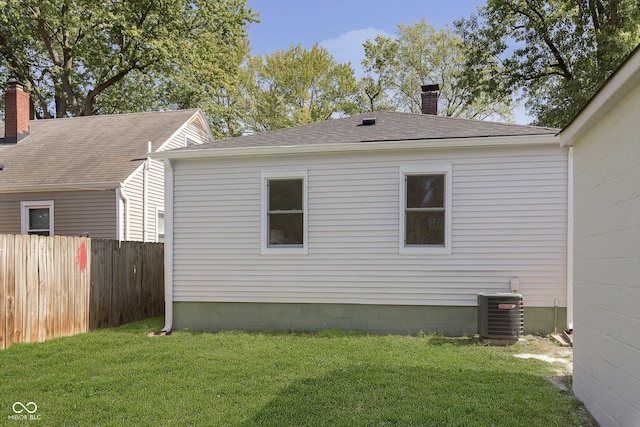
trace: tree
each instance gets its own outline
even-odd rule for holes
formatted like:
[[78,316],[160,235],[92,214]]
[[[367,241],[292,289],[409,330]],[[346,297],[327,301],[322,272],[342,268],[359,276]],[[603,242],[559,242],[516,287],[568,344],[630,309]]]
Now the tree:
[[[412,25],[398,25],[397,38],[379,36],[373,41],[364,42],[365,58],[362,63],[367,75],[378,86],[382,88],[397,110],[417,113],[421,112],[421,85],[429,83],[438,83],[440,87],[440,114],[465,118],[511,120],[512,103],[510,95],[505,94],[499,97],[493,96],[465,85],[463,78],[466,60],[462,40],[452,29],[448,28],[438,31],[424,19]],[[374,107],[375,96],[371,102]]]
[[[456,23],[464,38],[468,62],[466,77],[470,85],[500,96],[517,90],[521,91],[530,114],[536,117],[535,124],[560,127],[567,124],[625,57],[640,41],[640,0],[488,0],[486,7],[480,8],[478,14]],[[486,73],[495,77],[492,81],[478,81],[475,76]]]
[[357,112],[361,113],[377,111],[395,111],[396,109],[391,100],[386,90],[381,81],[371,76],[363,76],[358,82],[358,91],[355,97],[355,103],[357,106]]
[[248,52],[245,27],[254,20],[253,12],[245,7],[245,0],[108,0],[97,2],[89,0],[0,0],[3,12],[0,18],[0,76],[6,79],[10,74],[25,83],[30,93],[37,117],[44,118],[197,106],[199,102],[229,85],[234,86],[233,77]]
[[367,39],[363,45],[365,56],[361,63],[366,74],[359,82],[358,102],[361,112],[370,112],[384,110],[394,110],[396,109],[390,97],[390,91],[393,85],[394,75],[398,66],[396,59],[398,44],[392,39],[379,35],[372,41]]
[[315,45],[309,50],[303,48],[299,45],[284,51],[277,51],[270,55],[258,56],[250,58],[245,68],[245,85],[247,109],[246,123],[249,131],[259,132],[326,120],[336,115],[351,114],[356,112],[355,96],[357,88],[353,70],[349,64],[337,64],[326,48]]

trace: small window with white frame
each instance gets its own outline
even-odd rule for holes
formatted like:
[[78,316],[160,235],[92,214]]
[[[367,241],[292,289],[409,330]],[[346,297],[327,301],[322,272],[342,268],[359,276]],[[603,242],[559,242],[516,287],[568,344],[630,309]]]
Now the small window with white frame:
[[400,232],[399,253],[404,254],[451,254],[451,165],[444,166],[411,168],[402,168],[400,179],[401,185],[400,192],[402,199],[402,203],[400,211]]
[[25,234],[33,235],[54,236],[54,201],[23,201],[21,204],[21,233]]
[[262,213],[261,254],[308,254],[307,185],[307,171],[287,171],[285,172],[262,172]]

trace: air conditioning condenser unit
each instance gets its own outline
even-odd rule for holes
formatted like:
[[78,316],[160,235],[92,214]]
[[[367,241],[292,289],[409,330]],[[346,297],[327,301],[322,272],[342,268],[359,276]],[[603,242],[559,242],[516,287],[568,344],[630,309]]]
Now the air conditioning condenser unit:
[[524,321],[524,315],[522,295],[510,293],[498,293],[494,294],[484,293],[478,294],[478,334],[481,339],[488,340],[499,340],[516,341],[523,335]]

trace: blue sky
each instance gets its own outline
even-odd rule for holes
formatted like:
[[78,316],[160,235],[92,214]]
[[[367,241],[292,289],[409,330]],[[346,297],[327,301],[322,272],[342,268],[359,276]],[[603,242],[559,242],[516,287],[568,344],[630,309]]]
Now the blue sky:
[[[424,17],[433,26],[440,29],[462,18],[467,18],[476,11],[477,7],[487,3],[482,0],[446,0],[442,1],[416,0],[328,0],[319,1],[298,0],[247,0],[247,6],[259,14],[260,23],[249,25],[249,38],[253,55],[268,54],[300,44],[305,48],[311,48],[315,42],[328,49],[336,61],[343,63],[350,62],[358,77],[362,74],[360,63],[364,55],[362,43],[368,39],[373,39],[377,34],[394,35],[398,24],[411,25]],[[516,113],[516,123],[526,124],[532,121],[520,107]]]
[[461,18],[466,18],[475,12],[477,6],[486,3],[480,0],[448,0],[443,1],[395,0],[324,0],[320,2],[299,0],[247,0],[247,6],[259,13],[261,23],[250,25],[249,34],[253,54],[271,53],[278,50],[287,50],[290,46],[299,44],[308,49],[316,42],[330,50],[336,59],[340,62],[357,52],[362,57],[362,44],[366,39],[373,38],[378,34],[394,35],[398,24],[410,25],[425,17],[429,23],[437,28],[441,28]]

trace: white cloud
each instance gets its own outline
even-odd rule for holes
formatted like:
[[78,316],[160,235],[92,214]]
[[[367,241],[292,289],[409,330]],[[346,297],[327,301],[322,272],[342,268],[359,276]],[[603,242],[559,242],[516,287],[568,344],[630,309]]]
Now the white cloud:
[[364,28],[366,29],[353,30],[343,34],[335,38],[325,40],[320,42],[319,45],[327,49],[338,63],[345,63],[350,62],[355,71],[356,78],[359,78],[364,74],[361,66],[361,62],[364,57],[363,43],[369,39],[373,40],[377,35],[381,35],[389,37],[396,37],[384,31],[373,28]]
[[[356,78],[361,78],[364,74],[361,64],[361,62],[364,57],[364,52],[363,43],[369,39],[373,40],[378,34],[396,39],[396,35],[374,28],[365,28],[363,29],[353,30],[342,34],[335,38],[329,39],[319,42],[319,45],[327,49],[338,63],[350,63],[355,72]],[[518,106],[515,112],[515,122],[519,124],[529,124],[532,120],[527,113],[523,106]]]

